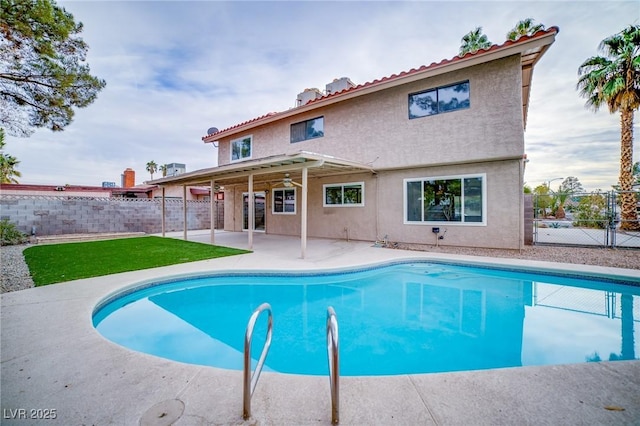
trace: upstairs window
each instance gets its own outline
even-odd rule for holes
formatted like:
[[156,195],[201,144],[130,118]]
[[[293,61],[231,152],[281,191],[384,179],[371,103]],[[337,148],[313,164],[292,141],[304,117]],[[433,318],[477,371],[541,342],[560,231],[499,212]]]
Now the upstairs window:
[[242,138],[231,141],[231,162],[239,161],[251,158],[252,152],[252,136],[249,136]]
[[358,206],[364,206],[364,182],[354,182],[356,183],[332,184],[323,185],[324,202],[322,206],[327,207],[343,206],[345,207]]
[[296,123],[291,125],[291,135],[290,142],[293,143],[300,142],[306,140],[325,136],[324,135],[324,117],[319,117],[298,123]]
[[452,85],[444,86],[409,95],[409,101],[408,110],[410,119],[422,117],[462,109],[470,108],[470,85],[467,80],[466,82],[457,83]]
[[442,222],[452,222],[482,225],[486,225],[486,175],[472,175],[448,177],[405,179],[404,183],[405,211],[405,224],[432,224]]
[[296,192],[295,188],[285,189],[273,189],[273,201],[272,210],[273,214],[296,214]]

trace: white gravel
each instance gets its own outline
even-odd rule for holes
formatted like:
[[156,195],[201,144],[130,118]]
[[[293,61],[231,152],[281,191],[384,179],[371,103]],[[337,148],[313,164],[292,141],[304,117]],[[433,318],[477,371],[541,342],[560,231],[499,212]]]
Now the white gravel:
[[27,265],[24,260],[23,250],[30,246],[28,243],[23,245],[0,246],[1,286],[1,293],[20,290],[28,288],[35,287]]
[[[523,259],[614,267],[640,270],[640,250],[626,249],[585,248],[579,247],[549,246],[527,246],[522,250],[511,250],[467,248],[440,246],[399,244],[397,248],[432,252]],[[22,252],[30,244],[11,246],[0,246],[1,280],[1,293],[26,289],[34,286]]]

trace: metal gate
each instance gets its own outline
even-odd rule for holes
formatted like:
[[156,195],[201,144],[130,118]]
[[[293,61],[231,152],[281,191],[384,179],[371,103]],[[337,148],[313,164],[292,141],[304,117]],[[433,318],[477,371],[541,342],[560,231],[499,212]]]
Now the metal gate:
[[[566,194],[554,193],[532,195],[533,213],[533,245],[550,244],[572,246],[591,246],[615,248],[640,248],[640,231],[628,230],[630,224],[638,225],[638,219],[632,222],[621,222],[620,211],[621,192],[617,191]],[[637,208],[640,203],[640,191],[634,191],[630,194],[635,197]]]

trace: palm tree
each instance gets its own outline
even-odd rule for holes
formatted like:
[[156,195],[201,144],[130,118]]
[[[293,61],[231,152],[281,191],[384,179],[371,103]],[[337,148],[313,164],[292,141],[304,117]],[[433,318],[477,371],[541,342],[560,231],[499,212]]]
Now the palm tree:
[[535,21],[531,18],[527,18],[520,21],[507,33],[507,39],[512,41],[516,41],[521,37],[526,35],[529,36],[534,34],[540,30],[544,30],[545,26],[542,24],[534,24]]
[[[21,173],[15,169],[20,162],[16,158],[8,154],[0,153],[0,183],[18,183],[16,177],[21,177]],[[4,138],[4,129],[0,128],[0,150],[3,150],[5,145]]]
[[588,58],[578,69],[579,78],[577,86],[581,96],[587,98],[586,106],[596,111],[603,105],[607,105],[610,113],[621,112],[621,140],[620,173],[619,177],[621,208],[621,230],[640,230],[638,219],[636,198],[633,192],[633,125],[634,111],[640,107],[640,25],[631,25],[619,33],[605,39],[600,43],[599,50],[605,55]]
[[152,160],[146,164],[146,169],[150,174],[151,176],[151,180],[153,180],[153,175],[158,169],[158,167],[156,163]]
[[481,49],[488,49],[492,43],[490,42],[485,34],[482,34],[482,27],[478,27],[468,33],[461,39],[461,43],[459,56],[463,56],[468,52],[474,53]]
[[163,177],[166,177],[168,169],[168,168],[166,164],[162,164],[164,165],[161,165],[159,169],[160,169],[161,172]]

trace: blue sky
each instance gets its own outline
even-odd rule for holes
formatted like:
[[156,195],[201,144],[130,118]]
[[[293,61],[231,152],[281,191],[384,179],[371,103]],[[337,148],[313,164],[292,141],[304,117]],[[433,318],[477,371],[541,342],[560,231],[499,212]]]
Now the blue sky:
[[[605,108],[596,113],[586,109],[576,89],[578,65],[597,53],[598,42],[629,25],[640,23],[640,7],[637,1],[469,2],[414,1],[410,2],[307,2],[131,1],[60,1],[84,26],[83,39],[91,46],[87,59],[93,73],[108,82],[92,106],[77,110],[74,122],[61,133],[39,130],[29,138],[8,137],[5,151],[21,160],[18,170],[22,173],[21,183],[99,185],[105,180],[121,184],[120,177],[125,168],[134,168],[138,184],[150,179],[145,163],[186,163],[187,172],[216,165],[217,153],[211,144],[204,144],[201,139],[209,127],[225,128],[273,111],[282,111],[294,106],[296,95],[308,87],[322,88],[335,78],[348,77],[357,84],[456,56],[462,36],[479,25],[493,43],[502,44],[508,31],[518,20],[530,17],[542,24],[561,28],[555,43],[535,67],[525,142],[529,160],[524,181],[532,187],[558,177],[576,176],[587,189],[608,189],[617,182],[619,163],[619,115],[611,115]],[[634,160],[639,162],[640,143],[637,139]]]

